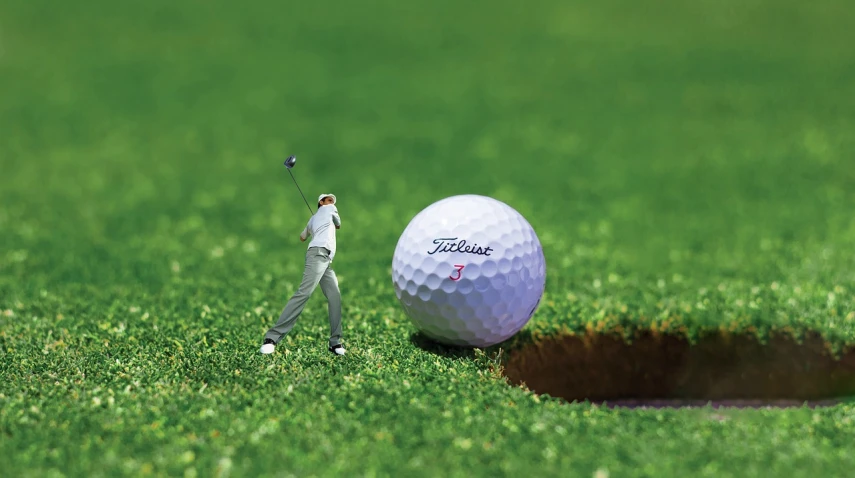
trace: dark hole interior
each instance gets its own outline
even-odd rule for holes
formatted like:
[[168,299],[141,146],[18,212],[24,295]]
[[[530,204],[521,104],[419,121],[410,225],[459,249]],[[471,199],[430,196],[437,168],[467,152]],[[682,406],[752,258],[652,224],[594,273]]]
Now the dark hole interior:
[[836,403],[840,398],[855,395],[855,351],[849,351],[836,359],[819,336],[809,336],[800,343],[788,336],[773,336],[765,344],[749,335],[716,335],[703,338],[694,344],[682,337],[644,332],[629,343],[621,337],[606,335],[565,336],[541,341],[513,353],[504,364],[503,374],[515,385],[524,384],[534,392],[573,401],[586,401],[618,406],[692,406],[704,404],[742,406],[778,406],[819,405]]

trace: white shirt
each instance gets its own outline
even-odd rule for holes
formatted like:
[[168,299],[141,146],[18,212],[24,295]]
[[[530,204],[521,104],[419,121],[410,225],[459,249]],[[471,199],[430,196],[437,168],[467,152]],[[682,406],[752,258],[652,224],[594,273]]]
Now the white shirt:
[[306,226],[300,235],[301,239],[305,239],[311,234],[312,239],[308,247],[324,247],[330,251],[330,256],[331,262],[334,257],[336,250],[336,230],[333,224],[340,227],[341,221],[337,209],[334,204],[329,204],[320,207],[316,213],[310,218]]

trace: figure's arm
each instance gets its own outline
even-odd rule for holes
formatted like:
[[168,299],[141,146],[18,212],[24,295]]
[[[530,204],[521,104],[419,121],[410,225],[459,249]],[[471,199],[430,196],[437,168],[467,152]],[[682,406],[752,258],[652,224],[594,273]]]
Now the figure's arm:
[[332,215],[332,220],[336,227],[336,229],[340,229],[341,225],[341,220],[337,210],[338,209],[333,206],[334,207]]
[[307,240],[308,234],[308,224],[303,230],[300,235],[300,238],[301,242],[305,242]]

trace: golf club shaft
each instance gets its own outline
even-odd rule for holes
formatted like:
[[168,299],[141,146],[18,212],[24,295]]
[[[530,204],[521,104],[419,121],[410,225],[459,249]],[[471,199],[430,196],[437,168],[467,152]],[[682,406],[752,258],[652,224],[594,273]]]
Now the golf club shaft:
[[309,209],[310,215],[313,214],[311,208],[308,203],[293,174],[290,169],[288,167],[288,171],[292,178],[292,179],[297,187],[306,204],[308,209]]

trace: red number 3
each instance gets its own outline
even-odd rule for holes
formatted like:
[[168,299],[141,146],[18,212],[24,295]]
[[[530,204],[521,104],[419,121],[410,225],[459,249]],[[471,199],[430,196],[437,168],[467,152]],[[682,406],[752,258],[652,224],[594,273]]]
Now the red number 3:
[[462,275],[462,271],[465,266],[463,265],[455,265],[454,268],[455,266],[456,277],[453,275],[448,277],[452,280],[456,281],[460,279]]

